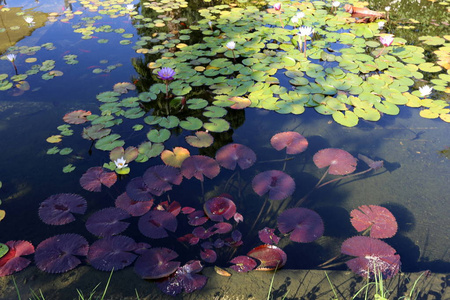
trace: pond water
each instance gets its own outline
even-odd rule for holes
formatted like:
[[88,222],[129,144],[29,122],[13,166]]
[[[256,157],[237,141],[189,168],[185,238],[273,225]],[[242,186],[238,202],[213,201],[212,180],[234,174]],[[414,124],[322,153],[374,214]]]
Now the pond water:
[[[218,86],[231,78],[234,71],[224,71],[222,81],[212,82],[200,77],[188,89],[185,84],[194,74],[175,64],[176,75],[170,90],[178,97],[165,98],[165,86],[155,73],[164,66],[161,54],[168,61],[186,46],[216,38],[224,50],[215,50],[202,61],[192,49],[192,67],[197,66],[197,72],[212,72],[221,68],[207,65],[216,57],[233,63],[235,53],[224,48],[233,32],[215,33],[223,23],[220,18],[231,7],[248,7],[245,1],[161,1],[154,2],[120,1],[32,1],[0,2],[0,135],[2,159],[0,171],[0,209],[6,213],[0,224],[0,244],[12,240],[26,240],[36,246],[48,237],[68,233],[80,234],[91,244],[99,239],[84,227],[90,215],[101,209],[114,206],[115,199],[125,191],[130,181],[143,175],[149,167],[163,164],[159,154],[163,149],[186,148],[190,153],[214,158],[218,149],[230,143],[245,144],[257,154],[256,164],[245,170],[233,171],[222,168],[217,176],[201,181],[187,178],[167,192],[154,197],[154,203],[178,201],[182,206],[202,210],[204,200],[226,193],[231,195],[244,219],[242,224],[229,220],[242,235],[243,246],[218,250],[217,263],[204,263],[209,266],[229,267],[231,258],[248,252],[261,244],[257,232],[265,227],[275,228],[279,214],[309,194],[302,206],[315,211],[321,216],[325,229],[322,237],[310,243],[295,243],[284,237],[279,245],[288,256],[285,268],[312,269],[340,253],[341,242],[359,233],[350,224],[350,212],[362,205],[379,205],[388,208],[397,219],[398,231],[394,237],[385,240],[401,257],[403,271],[412,272],[429,269],[435,272],[450,273],[449,157],[449,124],[443,121],[448,100],[448,79],[439,75],[448,74],[444,64],[435,64],[449,57],[433,56],[432,52],[442,47],[448,53],[448,13],[445,3],[398,2],[392,4],[391,21],[384,30],[404,39],[407,45],[420,45],[424,48],[426,61],[435,67],[441,66],[437,72],[422,64],[423,78],[413,78],[415,83],[398,86],[401,92],[411,91],[409,100],[422,98],[416,90],[425,84],[436,87],[431,98],[438,101],[435,118],[420,112],[428,109],[399,104],[399,114],[381,111],[379,121],[368,121],[360,117],[357,126],[325,112],[333,106],[331,102],[316,110],[302,102],[296,107],[282,103],[284,110],[256,98],[271,98],[263,94],[251,98],[253,105],[242,109],[230,109],[223,97],[228,92],[217,92]],[[80,186],[80,179],[90,167],[112,166],[108,151],[81,137],[84,128],[98,122],[120,136],[124,148],[151,140],[153,152],[129,162],[130,174],[121,176],[110,188],[103,186],[101,192],[90,192]],[[360,154],[384,162],[384,167],[353,178],[340,180],[309,193],[326,171],[314,165],[313,156],[325,147],[343,149],[356,157]],[[39,219],[38,210],[43,200],[60,193],[78,194],[87,200],[87,211],[73,222],[60,226],[46,225]],[[122,234],[155,247],[167,247],[176,251],[182,264],[192,259],[200,259],[200,245],[189,246],[176,240],[193,230],[181,213],[177,230],[164,239],[150,239],[139,232],[138,218],[129,218],[130,226]],[[285,201],[270,201],[258,221],[253,225],[265,198],[257,195],[251,185],[256,175],[269,170],[281,170],[293,178],[296,187]],[[293,155],[273,149],[270,140],[275,134],[290,131],[300,133],[309,141],[305,152]],[[291,78],[283,73],[294,66],[273,60],[281,66],[270,81],[278,79],[273,95],[295,89]],[[64,126],[63,116],[78,109],[93,112],[86,124]],[[214,139],[213,145],[202,148],[192,147],[185,138],[206,129]],[[107,100],[96,97],[101,93],[112,92],[115,85],[124,81],[137,87]],[[320,61],[321,55],[308,52],[315,63],[331,69],[340,66],[334,59]],[[179,123],[194,117],[206,126],[193,129]],[[317,14],[328,13],[332,5],[317,1]],[[175,125],[160,125],[157,117],[175,117]],[[325,46],[335,54],[344,48],[342,42]],[[254,72],[249,86],[260,84],[263,74]],[[291,53],[293,49],[270,46],[265,50]],[[369,6],[381,10],[390,3],[379,1]],[[247,61],[254,69],[263,73],[270,70]],[[362,161],[358,161],[355,173],[368,169]],[[310,82],[320,69],[305,71]],[[433,16],[422,20],[419,14],[426,9]],[[307,4],[293,1],[292,7],[301,10]],[[54,143],[47,138],[60,134],[61,141]],[[246,57],[237,45],[238,62]],[[8,53],[17,54],[13,63],[6,58]],[[252,1],[261,10],[265,9],[264,2]],[[234,39],[243,43],[242,33],[237,32]],[[214,20],[212,31],[204,18]],[[25,16],[33,16],[33,23],[27,24]],[[398,44],[392,51],[407,51]],[[333,94],[325,89],[321,99]],[[126,99],[117,107],[115,98]],[[285,1],[285,14],[292,12]],[[223,2],[223,7],[205,10]],[[294,61],[305,62],[300,54]],[[344,28],[340,33],[348,34],[350,29]],[[126,4],[136,5],[127,10]],[[342,3],[338,15],[343,14]],[[235,96],[249,96],[245,92]],[[335,268],[346,269],[344,264]]]

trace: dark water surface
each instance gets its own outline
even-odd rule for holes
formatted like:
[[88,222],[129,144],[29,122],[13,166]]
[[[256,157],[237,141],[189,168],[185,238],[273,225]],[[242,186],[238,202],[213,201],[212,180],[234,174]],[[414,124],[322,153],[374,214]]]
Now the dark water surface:
[[[251,181],[255,174],[262,171],[283,168],[283,162],[262,162],[284,159],[284,152],[273,150],[269,140],[274,134],[284,131],[296,131],[308,138],[309,146],[306,151],[287,162],[285,172],[294,178],[297,186],[291,201],[296,202],[312,189],[323,173],[312,163],[312,156],[319,150],[325,148],[341,148],[356,156],[360,153],[377,160],[384,160],[385,168],[354,179],[327,186],[313,193],[306,205],[320,214],[325,224],[325,236],[311,244],[285,243],[283,248],[288,256],[287,268],[303,269],[312,268],[338,254],[342,241],[357,233],[350,225],[349,212],[359,206],[371,204],[385,206],[395,215],[399,224],[399,231],[393,238],[385,240],[400,253],[403,271],[417,271],[428,269],[438,272],[450,272],[450,266],[449,159],[441,153],[450,147],[448,123],[421,118],[418,109],[402,107],[398,116],[383,116],[379,122],[361,122],[357,127],[347,128],[333,122],[330,116],[319,115],[312,108],[300,115],[285,115],[253,108],[231,113],[232,130],[215,135],[216,143],[210,149],[190,151],[212,156],[219,147],[231,142],[247,145],[257,153],[258,161],[252,169],[241,173],[243,182],[248,182],[238,203],[238,211],[244,215],[244,223],[237,227],[244,235],[244,246],[235,253],[241,256],[260,243],[256,236],[248,231],[264,200],[251,190]],[[138,37],[129,17],[103,18],[95,26],[110,25],[113,29],[124,28],[126,33],[133,33],[130,46],[118,44],[126,38],[115,32],[94,34],[95,38],[87,40],[80,39],[81,33],[74,32],[73,24],[84,24],[82,18],[94,14],[83,10],[84,14],[67,21],[48,22],[17,41],[16,47],[53,43],[54,50],[41,49],[33,55],[19,54],[15,64],[20,71],[30,69],[26,58],[37,57],[38,61],[55,60],[55,69],[64,72],[63,76],[47,80],[41,78],[41,73],[27,77],[31,89],[22,93],[16,88],[0,92],[0,181],[4,184],[0,190],[1,208],[6,211],[6,217],[0,224],[0,243],[12,240],[28,240],[35,246],[48,237],[63,233],[80,233],[92,243],[97,239],[85,229],[84,223],[90,214],[101,208],[113,206],[115,198],[122,193],[129,180],[140,175],[150,166],[162,163],[158,157],[143,164],[133,163],[131,174],[120,179],[111,189],[103,188],[102,193],[93,193],[80,188],[79,179],[88,168],[109,162],[108,153],[94,149],[92,155],[88,153],[90,142],[80,137],[82,125],[71,125],[74,135],[63,138],[62,147],[72,147],[74,152],[66,156],[45,154],[53,145],[46,142],[46,138],[59,132],[56,127],[63,124],[62,116],[71,111],[81,109],[99,113],[96,95],[109,90],[118,82],[132,82],[142,74],[145,64],[136,63],[145,56],[131,49]],[[37,213],[40,202],[57,193],[73,193],[82,195],[88,202],[88,212],[74,222],[64,226],[47,226],[40,221]],[[171,200],[179,201],[182,205],[200,208],[201,191],[199,181],[191,179],[174,188],[169,194]],[[36,4],[32,1],[8,1],[8,7],[37,8],[33,11],[60,12],[68,7],[68,2],[53,0]],[[224,169],[217,178],[205,180],[205,193],[211,196],[220,191],[233,172]],[[145,138],[146,130],[135,132],[128,126],[115,126],[115,130],[126,140],[126,145],[136,145]],[[198,249],[190,253],[172,239],[171,241],[147,241],[154,246],[174,247],[185,261],[198,258]],[[253,231],[272,225],[285,204],[281,204],[265,215]],[[178,146],[188,147],[184,139],[190,132],[178,132],[165,145],[166,150]],[[143,240],[134,221],[124,234],[139,240]],[[14,70],[9,60],[3,59],[0,63],[0,73],[13,74]],[[70,65],[65,63],[63,57],[69,54],[77,55],[78,64]],[[77,167],[72,173],[63,173],[61,169],[70,163]],[[92,72],[96,67],[104,70],[111,66],[109,71],[96,74]],[[219,260],[218,264],[227,267],[228,256]],[[79,2],[73,1],[73,10],[83,9]],[[186,233],[192,228],[180,228],[176,236]],[[100,38],[110,39],[106,44],[97,43]],[[4,41],[3,36],[0,42],[13,45],[13,40]],[[360,162],[357,171],[366,167]],[[128,121],[143,124],[142,120]]]

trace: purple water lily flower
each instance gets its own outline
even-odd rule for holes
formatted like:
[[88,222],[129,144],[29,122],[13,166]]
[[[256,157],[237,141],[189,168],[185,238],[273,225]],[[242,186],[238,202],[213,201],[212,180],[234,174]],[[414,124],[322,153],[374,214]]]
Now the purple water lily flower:
[[158,73],[158,78],[159,78],[165,81],[167,80],[171,80],[175,79],[172,77],[177,73],[172,68],[168,67],[163,67]]

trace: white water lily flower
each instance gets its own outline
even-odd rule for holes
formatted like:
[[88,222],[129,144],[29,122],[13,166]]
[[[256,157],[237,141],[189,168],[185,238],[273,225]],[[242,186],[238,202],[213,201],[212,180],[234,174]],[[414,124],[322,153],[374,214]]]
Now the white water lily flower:
[[6,55],[7,59],[11,62],[14,62],[16,58],[16,54],[11,53]]
[[292,23],[296,24],[296,23],[300,22],[299,21],[298,17],[295,16],[291,18]]
[[126,8],[128,9],[126,10],[134,10],[134,8],[135,8],[133,4],[127,4]]
[[389,12],[391,8],[390,6],[386,6],[385,9],[385,11]]
[[299,12],[294,16],[297,17],[299,19],[301,19],[305,17],[305,14],[303,12]]
[[433,89],[433,88],[427,85],[426,85],[424,86],[423,86],[419,88],[419,92],[421,93],[422,97],[425,97],[431,94]]
[[24,17],[25,22],[26,22],[31,25],[33,23],[34,19],[32,16],[28,16]]
[[311,27],[307,26],[301,26],[299,29],[299,35],[302,36],[310,36],[314,31],[315,30]]
[[332,4],[333,7],[339,7],[340,6],[340,2],[338,1],[333,1]]
[[378,29],[380,30],[384,28],[385,22],[381,21],[379,22],[378,23]]
[[126,164],[126,160],[122,157],[114,161],[115,164],[118,169],[120,169],[124,168],[128,166],[128,164]]
[[236,45],[237,44],[233,41],[231,41],[226,44],[226,48],[228,48],[230,50],[234,50]]

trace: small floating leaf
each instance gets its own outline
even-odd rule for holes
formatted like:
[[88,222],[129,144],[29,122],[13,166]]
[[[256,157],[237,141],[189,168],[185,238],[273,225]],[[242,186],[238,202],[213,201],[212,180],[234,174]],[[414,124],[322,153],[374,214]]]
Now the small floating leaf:
[[169,138],[171,134],[169,130],[164,128],[159,130],[155,129],[150,130],[148,134],[147,133],[147,138],[152,142],[157,143],[161,143],[169,139]]
[[73,171],[73,169],[74,171],[76,167],[71,164],[66,165],[63,169],[64,174],[65,173],[69,173]]

